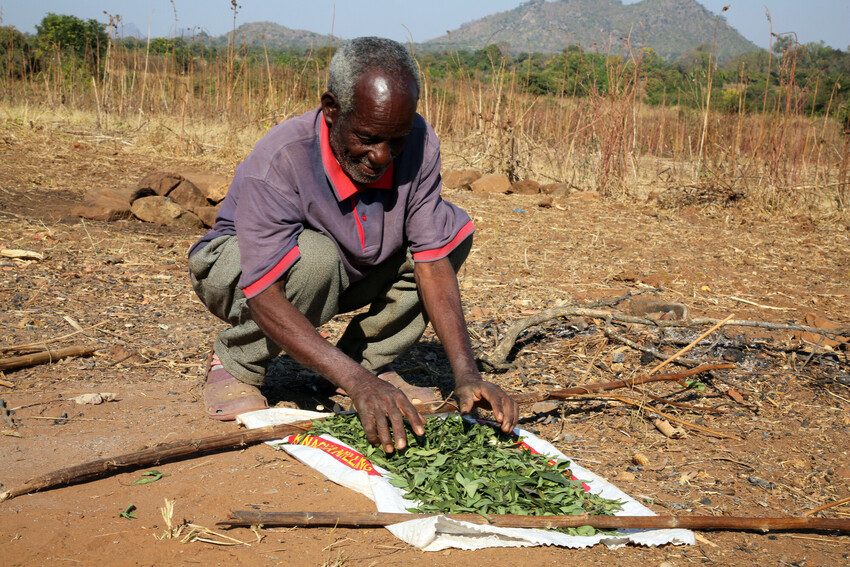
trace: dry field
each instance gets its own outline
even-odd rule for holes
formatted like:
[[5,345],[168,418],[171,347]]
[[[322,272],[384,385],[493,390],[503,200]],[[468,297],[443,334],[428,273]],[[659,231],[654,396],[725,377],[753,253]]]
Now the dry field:
[[[61,114],[36,108],[0,107],[0,247],[44,253],[43,261],[0,260],[0,348],[46,340],[86,329],[51,346],[92,345],[97,354],[5,373],[0,396],[14,412],[17,436],[0,435],[0,480],[7,489],[54,469],[163,442],[233,430],[235,426],[206,419],[201,405],[202,361],[221,325],[198,303],[187,282],[185,252],[198,235],[131,220],[105,223],[68,218],[67,212],[87,188],[130,185],[150,170],[192,166],[230,175],[260,130],[231,131],[212,125],[193,138],[178,123],[138,129],[133,121],[98,129],[93,113]],[[538,207],[538,197],[446,191],[446,196],[469,211],[478,225],[474,250],[460,277],[470,329],[476,348],[487,353],[507,324],[548,307],[616,297],[631,291],[686,304],[693,315],[804,323],[808,313],[848,326],[850,317],[850,225],[845,214],[765,214],[760,207],[663,208],[631,198],[569,198],[550,208]],[[673,565],[838,565],[850,563],[850,539],[828,534],[703,533],[698,546],[575,550],[540,548],[426,554],[406,547],[385,531],[281,529],[235,530],[228,534],[246,544],[229,547],[158,539],[166,527],[160,512],[164,499],[174,500],[174,519],[211,527],[230,510],[254,506],[264,510],[372,510],[370,503],[265,445],[156,467],[167,476],[151,485],[133,485],[137,472],[0,503],[0,540],[4,565],[160,565],[164,564],[411,565],[500,564]],[[658,409],[730,436],[719,440],[692,430],[682,439],[667,439],[652,426],[652,407],[639,409],[602,399],[564,402],[547,414],[525,412],[523,422],[580,462],[663,514],[796,515],[850,495],[850,374],[847,345],[826,347],[787,333],[728,328],[715,344],[699,346],[688,355],[702,361],[733,360],[737,368],[705,377],[705,390],[680,393],[677,385],[655,385],[642,391],[701,408],[657,405]],[[650,367],[640,354],[605,337],[595,321],[584,331],[560,319],[532,329],[521,339],[511,371],[487,376],[514,393],[630,377]],[[431,332],[400,364],[411,380],[444,385],[448,366]],[[292,384],[319,380],[284,360],[277,367],[268,392],[274,403],[312,408],[330,402],[317,394],[297,395]],[[89,392],[117,392],[120,400],[95,406],[77,406],[67,398]],[[657,334],[637,325],[616,329],[638,343],[659,346]],[[823,511],[826,517],[850,517],[850,506]],[[136,505],[138,520],[118,517],[129,504]],[[332,337],[343,329],[343,318],[324,329]],[[447,166],[463,164],[459,154],[447,150]],[[634,466],[632,454],[645,454],[649,464]],[[667,339],[692,339],[694,332],[667,335]],[[623,394],[648,401],[641,392]],[[676,345],[658,347],[671,354]]]

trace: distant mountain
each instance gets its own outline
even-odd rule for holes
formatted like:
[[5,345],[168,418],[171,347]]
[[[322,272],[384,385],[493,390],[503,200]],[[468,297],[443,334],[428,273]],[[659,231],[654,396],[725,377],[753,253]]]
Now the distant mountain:
[[[266,46],[270,48],[283,49],[305,49],[339,44],[341,40],[332,35],[326,35],[303,30],[292,29],[272,22],[253,22],[240,25],[235,31],[237,44],[258,47]],[[229,37],[233,31],[216,38],[215,42],[226,44]]]
[[121,24],[118,28],[118,34],[120,37],[131,38],[129,37],[140,39],[146,37],[146,36],[134,23],[130,22]]
[[757,46],[745,38],[727,23],[723,17],[713,14],[695,0],[643,0],[637,3],[625,5],[619,0],[532,0],[512,10],[498,13],[463,25],[455,30],[421,44],[421,48],[429,50],[447,50],[480,49],[489,44],[507,45],[512,52],[558,52],[571,44],[579,45],[587,50],[624,52],[627,38],[633,49],[651,47],[660,55],[668,59],[674,59],[702,45],[715,45],[719,59],[727,59],[743,53],[760,50]]

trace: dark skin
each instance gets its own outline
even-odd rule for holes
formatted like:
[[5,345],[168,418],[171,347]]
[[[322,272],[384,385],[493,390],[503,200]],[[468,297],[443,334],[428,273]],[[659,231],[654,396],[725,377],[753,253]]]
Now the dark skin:
[[[407,446],[404,419],[409,422],[415,434],[424,435],[424,420],[402,391],[374,375],[323,338],[306,318],[285,297],[285,282],[281,280],[247,301],[253,317],[265,334],[298,362],[320,374],[349,395],[371,443],[382,446],[387,453]],[[355,87],[354,111],[344,116],[334,94],[325,92],[321,100],[324,119],[330,130],[331,147],[344,170],[355,181],[366,183],[378,179],[396,156],[402,152],[415,115],[418,94],[415,81],[411,78],[390,77],[380,71],[370,71],[360,78]],[[455,380],[454,394],[458,400],[461,412],[468,413],[476,406],[492,409],[494,417],[504,432],[512,431],[518,420],[518,408],[515,402],[497,386],[482,379],[477,369],[464,320],[456,274],[448,258],[415,264],[414,274],[424,307],[447,354]]]

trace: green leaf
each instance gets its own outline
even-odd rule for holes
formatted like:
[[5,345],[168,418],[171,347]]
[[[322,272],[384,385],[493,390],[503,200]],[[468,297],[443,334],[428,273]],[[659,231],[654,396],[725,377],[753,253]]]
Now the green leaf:
[[588,525],[584,525],[586,526],[581,526],[574,528],[575,535],[582,536],[591,536],[596,535],[596,529]]
[[119,516],[126,519],[138,519],[134,512],[137,508],[134,504],[129,504],[123,511],[119,513]]
[[142,473],[140,478],[136,480],[133,484],[138,485],[149,484],[157,481],[163,478],[164,474],[156,470],[152,470]]
[[[313,434],[330,434],[364,454],[375,464],[390,471],[389,481],[404,492],[406,498],[420,502],[415,511],[429,513],[506,513],[530,515],[586,514],[612,514],[621,509],[623,503],[583,491],[580,481],[571,481],[568,460],[559,460],[550,464],[551,457],[531,453],[518,447],[518,437],[502,434],[492,426],[469,422],[458,416],[427,419],[425,436],[415,438],[410,431],[408,450],[388,455],[369,444],[358,418],[352,415],[332,417],[314,422]],[[576,528],[562,529],[563,532],[580,535]]]

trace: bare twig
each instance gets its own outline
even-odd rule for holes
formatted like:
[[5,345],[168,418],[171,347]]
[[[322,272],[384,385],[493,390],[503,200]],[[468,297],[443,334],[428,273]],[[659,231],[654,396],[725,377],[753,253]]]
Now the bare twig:
[[[568,306],[548,308],[513,324],[507,329],[503,338],[496,346],[491,354],[481,361],[497,370],[507,367],[506,361],[520,335],[528,328],[556,318],[578,316],[657,327],[672,328],[693,328],[716,324],[724,320],[709,318],[697,318],[677,321],[671,320],[655,320],[642,317],[627,315],[619,312]],[[738,326],[762,328],[771,330],[808,332],[840,340],[840,337],[850,335],[850,329],[827,329],[809,326],[762,321],[729,319],[723,322],[727,326]]]
[[686,346],[681,349],[650,370],[649,375],[655,374],[656,372],[677,359],[697,345],[701,340],[705,338],[732,319],[733,315],[729,315],[723,320],[715,324],[709,329],[692,341]]
[[682,372],[650,376],[652,375],[639,376],[632,378],[555,390],[544,392],[517,394],[512,395],[513,399],[520,405],[555,399],[567,399],[592,393],[632,387],[638,385],[655,382],[670,381],[680,381],[691,376],[707,372],[734,368],[734,364],[728,363],[708,364]]
[[701,432],[712,437],[732,439],[738,439],[736,436],[696,424],[661,411],[654,407],[648,406],[646,402],[611,394],[590,394],[582,396],[574,396],[577,398],[596,399],[605,399],[612,400],[643,409],[666,419],[672,421],[692,430]]
[[0,358],[0,370],[7,370],[20,368],[53,362],[66,357],[85,356],[93,354],[97,349],[89,346],[76,346],[26,355]]
[[[661,529],[678,528],[708,530],[758,531],[850,531],[850,520],[801,517],[664,516],[545,516],[454,514],[442,516],[449,519],[483,525],[548,529],[583,526],[587,525],[601,529]],[[383,527],[407,521],[432,518],[434,514],[418,514],[367,512],[290,512],[232,511],[229,519],[216,524],[226,528],[260,525],[268,527],[325,527],[370,528]]]
[[98,323],[67,334],[37,342],[29,343],[25,344],[0,347],[0,352],[17,352],[35,349],[46,349],[47,344],[60,341],[97,328],[106,323],[106,321],[102,321]]
[[813,515],[817,513],[831,508],[841,506],[850,503],[850,496],[839,500],[828,503],[806,511],[802,515],[807,516]]

